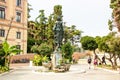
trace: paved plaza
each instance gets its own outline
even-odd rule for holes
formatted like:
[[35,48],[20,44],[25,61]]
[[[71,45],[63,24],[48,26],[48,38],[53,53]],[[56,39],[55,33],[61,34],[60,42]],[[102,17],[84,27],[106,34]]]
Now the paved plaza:
[[120,74],[117,72],[109,71],[102,69],[98,69],[94,70],[93,68],[89,69],[88,70],[88,65],[86,64],[74,64],[76,65],[71,65],[70,71],[68,72],[62,73],[46,72],[35,72],[35,69],[39,68],[37,67],[21,66],[16,66],[18,67],[14,68],[16,70],[13,70],[13,71],[3,75],[0,75],[0,80],[120,80]]

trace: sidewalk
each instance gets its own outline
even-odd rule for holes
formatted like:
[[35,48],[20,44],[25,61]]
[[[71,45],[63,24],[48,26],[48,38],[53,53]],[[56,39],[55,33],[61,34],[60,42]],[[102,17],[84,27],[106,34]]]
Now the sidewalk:
[[0,76],[0,80],[17,80],[15,79],[20,80],[34,80],[32,79],[37,80],[101,80],[99,79],[104,80],[120,80],[120,74],[112,73],[114,72],[104,71],[104,70],[99,68],[96,70],[92,69],[94,68],[89,69],[87,64],[73,64],[75,65],[71,65],[70,70],[70,71],[62,73],[46,72],[37,72],[37,73],[33,70],[38,69],[42,67],[31,66],[33,67],[27,66],[17,66],[14,71],[9,73],[10,74],[2,75]]
[[114,73],[116,73],[120,74],[120,71],[118,70],[111,70],[103,68],[97,67],[98,69],[102,69],[102,70]]
[[[110,72],[115,73],[120,73],[120,70],[116,70],[115,72],[115,70],[111,70],[103,68],[97,67],[97,69],[99,69]],[[80,59],[78,63],[79,64],[83,64],[88,65],[87,60],[85,59]],[[93,64],[91,64],[91,67],[94,68]]]

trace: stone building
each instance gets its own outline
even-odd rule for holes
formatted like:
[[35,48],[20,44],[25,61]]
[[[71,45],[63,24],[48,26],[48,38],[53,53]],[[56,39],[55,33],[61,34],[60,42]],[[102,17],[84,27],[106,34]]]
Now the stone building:
[[17,45],[18,48],[24,51],[19,54],[26,54],[27,52],[27,0],[0,0],[0,43],[4,41],[5,40],[9,29],[10,29],[9,34],[7,40],[10,45]]

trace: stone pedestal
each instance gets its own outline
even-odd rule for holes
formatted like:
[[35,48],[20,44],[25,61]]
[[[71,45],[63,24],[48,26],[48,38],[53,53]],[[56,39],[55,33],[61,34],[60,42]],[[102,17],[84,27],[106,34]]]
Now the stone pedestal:
[[61,51],[57,51],[55,50],[53,55],[52,56],[52,62],[53,70],[54,70],[56,66],[60,65],[60,60],[62,60],[62,56],[60,52]]
[[55,70],[56,65],[56,61],[55,54],[52,54],[52,70]]

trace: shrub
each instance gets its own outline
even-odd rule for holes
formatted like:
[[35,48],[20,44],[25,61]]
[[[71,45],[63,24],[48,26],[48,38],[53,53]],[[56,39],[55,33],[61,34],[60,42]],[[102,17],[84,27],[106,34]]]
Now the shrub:
[[5,66],[0,66],[0,73],[1,73],[5,72],[9,70],[9,67]]
[[71,57],[73,52],[73,48],[71,44],[69,43],[71,42],[68,42],[62,46],[62,51],[63,55],[62,53],[64,59],[69,59],[71,62],[72,58],[73,57]]
[[35,55],[33,61],[34,65],[37,66],[41,66],[42,64],[42,57],[39,55]]

